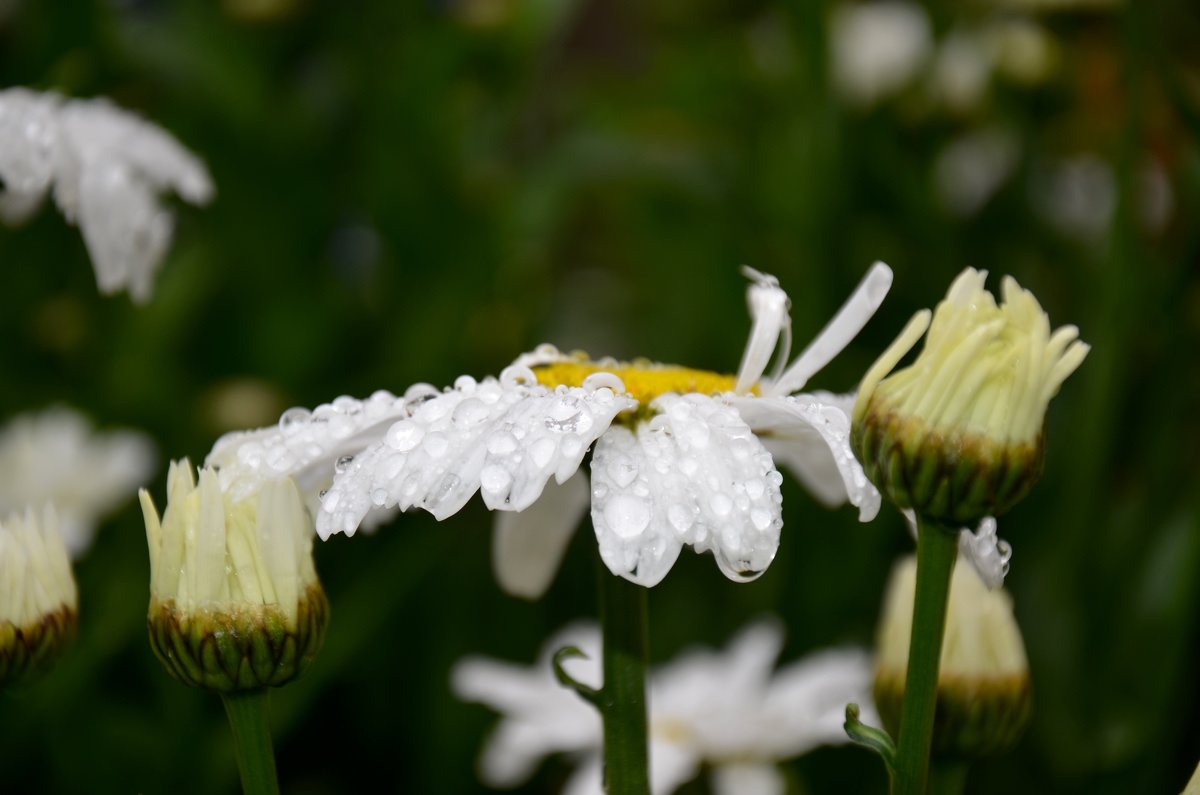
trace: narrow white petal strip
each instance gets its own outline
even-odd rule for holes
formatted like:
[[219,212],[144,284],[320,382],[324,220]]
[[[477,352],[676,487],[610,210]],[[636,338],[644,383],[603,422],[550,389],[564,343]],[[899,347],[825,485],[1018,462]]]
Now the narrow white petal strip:
[[692,544],[697,551],[712,550],[723,573],[738,581],[752,580],[766,570],[777,550],[782,524],[780,486],[783,477],[776,471],[770,455],[733,409],[711,396],[666,394],[650,404],[659,414],[638,426],[636,436],[626,428],[613,428],[597,445],[592,464],[592,518],[602,558],[612,572],[647,587],[659,582],[672,565],[682,544]]
[[284,412],[276,426],[245,432],[230,433],[218,439],[204,464],[218,469],[221,485],[235,502],[259,490],[265,481],[291,475],[305,495],[326,487],[333,476],[336,463],[342,457],[352,455],[380,436],[388,425],[424,400],[439,393],[431,386],[420,384],[410,389],[404,398],[398,398],[385,390],[378,391],[365,401],[343,396],[310,412],[303,408],[293,408]]
[[892,270],[883,262],[876,262],[856,288],[854,292],[817,336],[784,373],[764,394],[780,395],[793,393],[802,388],[812,376],[818,372],[850,343],[876,312],[890,289],[893,278]]
[[463,376],[453,388],[416,405],[410,416],[393,424],[383,438],[352,459],[342,459],[329,490],[322,498],[316,528],[323,539],[336,532],[353,533],[369,509],[397,505],[404,511],[413,506],[425,508],[440,520],[458,511],[477,490],[482,490],[483,501],[493,510],[524,510],[538,498],[551,475],[561,484],[574,474],[589,446],[605,431],[619,412],[637,407],[633,399],[610,388],[559,387],[554,390],[538,385],[527,368],[507,368],[499,380],[490,377],[482,382]]
[[575,530],[589,505],[590,495],[586,475],[578,473],[560,485],[548,482],[539,499],[522,511],[501,511],[496,514],[493,541],[493,567],[499,585],[510,594],[533,600],[541,597],[552,582]]
[[743,394],[760,380],[782,333],[784,340],[784,348],[779,355],[779,361],[785,364],[790,351],[791,337],[790,318],[788,312],[790,303],[787,295],[779,286],[775,277],[761,273],[749,267],[743,267],[742,272],[753,282],[747,289],[747,301],[752,319],[752,329],[739,368],[735,391]]
[[859,509],[860,521],[870,521],[879,512],[881,496],[870,482],[852,452],[849,440],[851,428],[849,412],[855,396],[818,392],[774,398],[731,397],[730,402],[781,463],[785,466],[824,503],[835,505],[848,500]]

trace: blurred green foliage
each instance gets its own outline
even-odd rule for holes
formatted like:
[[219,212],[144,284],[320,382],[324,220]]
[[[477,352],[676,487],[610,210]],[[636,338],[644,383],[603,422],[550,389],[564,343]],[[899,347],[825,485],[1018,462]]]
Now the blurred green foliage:
[[[844,101],[829,73],[828,6],[822,3],[437,0],[426,2],[7,0],[0,2],[0,83],[111,99],[163,125],[210,165],[219,193],[209,208],[180,207],[176,239],[149,306],[98,296],[81,235],[49,207],[24,228],[0,230],[0,419],[57,401],[81,407],[103,424],[147,428],[166,457],[201,457],[224,430],[273,422],[284,407],[494,372],[537,343],[734,370],[748,328],[739,263],[776,274],[790,294],[796,339],[809,340],[875,258],[893,265],[897,285],[876,320],[811,386],[847,391],[915,309],[932,305],[964,265],[1013,274],[1040,297],[1054,323],[1077,322],[1094,351],[1050,409],[1048,471],[1033,496],[1000,523],[1016,551],[1009,583],[1030,652],[1036,700],[1035,725],[1015,753],[974,769],[969,792],[1177,793],[1200,755],[1200,526],[1200,367],[1200,229],[1200,66],[1196,7],[1181,1],[1032,15],[1054,44],[1056,68],[1035,86],[997,80],[969,112],[943,112],[912,89],[868,107]],[[450,696],[448,668],[468,652],[530,662],[543,638],[569,620],[594,613],[594,542],[583,526],[549,595],[533,605],[502,595],[490,575],[490,518],[477,502],[441,525],[414,513],[371,536],[333,538],[315,553],[333,608],[327,646],[305,679],[272,695],[283,791],[312,794],[370,790],[475,792],[473,761],[494,716]],[[219,700],[170,681],[152,656],[144,635],[148,569],[140,518],[132,499],[77,566],[83,615],[78,645],[45,681],[0,699],[0,764],[5,792],[234,792],[238,783]],[[741,624],[767,611],[782,614],[790,631],[785,660],[831,643],[870,643],[886,572],[911,545],[896,514],[860,526],[850,508],[827,513],[788,480],[782,549],[766,576],[747,586],[726,582],[710,560],[687,553],[651,596],[652,657],[663,661],[693,643],[723,644]],[[1011,174],[977,212],[954,213],[935,190],[934,165],[946,145],[974,129],[1004,128],[1019,145]],[[1110,171],[1115,203],[1090,237],[1056,225],[1043,200],[1047,168],[1085,152]],[[883,771],[864,751],[823,749],[790,765],[792,787],[812,793],[882,791]],[[930,5],[934,37],[1014,13],[986,3]],[[1169,190],[1166,216],[1146,223],[1143,172],[1153,162]],[[546,765],[526,791],[556,791],[570,768],[561,759]]]

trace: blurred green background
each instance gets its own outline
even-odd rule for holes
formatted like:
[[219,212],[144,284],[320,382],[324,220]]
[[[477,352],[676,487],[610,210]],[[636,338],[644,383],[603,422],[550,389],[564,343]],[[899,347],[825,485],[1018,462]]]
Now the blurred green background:
[[[897,284],[871,326],[810,386],[847,391],[915,309],[933,305],[965,265],[1013,274],[1040,297],[1054,324],[1077,323],[1093,352],[1050,409],[1046,476],[1031,496],[999,525],[1015,549],[1009,583],[1032,663],[1036,721],[1014,753],[974,769],[968,792],[1176,793],[1200,757],[1200,526],[1200,368],[1200,229],[1194,222],[1200,197],[1200,18],[1193,3],[930,3],[924,57],[896,86],[856,88],[835,64],[880,43],[839,48],[839,24],[853,4],[716,0],[654,3],[538,0],[316,1],[0,0],[0,86],[21,85],[83,97],[104,95],[164,126],[210,165],[219,195],[208,208],[180,207],[176,239],[148,306],[98,296],[81,235],[49,206],[22,229],[0,229],[0,420],[56,402],[80,407],[104,426],[142,427],[156,438],[161,456],[202,458],[220,432],[272,422],[285,407],[494,372],[537,343],[733,371],[749,328],[740,263],[777,275],[790,295],[796,340],[811,339],[875,258],[893,266]],[[494,716],[449,694],[449,666],[470,652],[529,662],[550,632],[595,610],[594,540],[583,526],[549,595],[533,604],[502,595],[490,574],[490,518],[478,501],[440,525],[424,514],[405,515],[376,534],[318,544],[315,557],[334,610],[326,647],[306,678],[272,695],[273,721],[285,793],[370,791],[477,792],[474,759]],[[0,700],[0,764],[5,792],[234,793],[238,776],[219,700],[171,681],[150,653],[145,634],[148,569],[141,518],[131,498],[79,564],[82,628],[76,647],[44,681]],[[862,526],[851,508],[826,513],[788,479],[782,547],[771,569],[751,585],[726,582],[710,559],[687,553],[651,596],[652,657],[663,661],[695,642],[721,646],[747,620],[774,611],[789,627],[784,660],[833,643],[869,644],[889,565],[912,547],[894,511]],[[822,749],[788,766],[795,792],[881,792],[884,772],[864,750]],[[558,758],[523,791],[555,792],[571,768]]]

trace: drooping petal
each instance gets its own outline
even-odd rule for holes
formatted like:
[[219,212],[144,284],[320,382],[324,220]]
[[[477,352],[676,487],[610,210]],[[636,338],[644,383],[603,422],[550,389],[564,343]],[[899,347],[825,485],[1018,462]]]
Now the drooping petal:
[[787,467],[820,500],[832,506],[848,500],[859,509],[860,521],[870,521],[878,512],[881,502],[880,494],[870,482],[851,450],[849,440],[851,427],[849,413],[855,396],[820,392],[783,397],[763,398],[748,396],[732,396],[730,402],[782,465]]
[[769,453],[733,409],[714,397],[696,394],[657,397],[651,407],[659,414],[638,426],[636,434],[624,428],[613,428],[598,443],[592,462],[592,517],[602,558],[613,573],[648,587],[660,581],[674,562],[681,544],[691,544],[697,551],[712,550],[722,571],[733,580],[751,580],[767,568],[777,551],[781,521],[780,476]]
[[790,351],[791,337],[789,310],[790,302],[786,293],[779,286],[776,278],[744,266],[743,273],[753,281],[747,291],[747,301],[752,319],[752,327],[738,372],[735,391],[743,394],[761,379],[781,336],[784,340],[783,349],[777,358],[779,362],[785,364]]
[[493,510],[524,510],[538,498],[551,475],[561,484],[574,474],[589,446],[605,431],[619,412],[636,407],[635,401],[608,388],[558,387],[554,390],[538,385],[531,371],[508,368],[499,381],[490,377],[479,383],[467,377],[458,379],[455,388],[430,398],[388,430],[383,440],[374,443],[342,468],[322,501],[316,527],[323,538],[335,532],[353,533],[367,511],[374,507],[423,507],[440,520],[458,511],[476,491],[482,489],[483,501]]
[[437,393],[433,386],[416,385],[401,399],[384,390],[377,391],[365,401],[343,396],[310,412],[302,407],[285,411],[277,425],[252,431],[230,433],[218,439],[204,464],[218,469],[222,488],[235,500],[243,499],[258,490],[265,481],[291,475],[303,493],[312,494],[328,486],[333,476],[336,462],[344,456],[353,455],[382,434],[385,427],[406,414],[408,408]]
[[1012,549],[1008,542],[997,537],[997,523],[995,517],[985,517],[975,533],[965,528],[960,532],[959,545],[960,556],[970,562],[990,590],[1001,588],[1008,572]]
[[501,511],[496,515],[493,539],[493,567],[498,583],[507,593],[533,600],[542,596],[554,578],[572,536],[590,501],[587,479],[582,473],[577,473],[561,485],[548,483],[539,498],[523,511]]

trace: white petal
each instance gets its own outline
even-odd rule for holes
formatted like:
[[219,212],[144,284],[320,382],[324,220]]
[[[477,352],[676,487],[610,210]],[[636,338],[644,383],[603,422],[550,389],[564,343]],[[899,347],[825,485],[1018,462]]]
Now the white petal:
[[523,511],[503,511],[496,514],[493,541],[493,567],[499,585],[508,593],[529,599],[541,598],[552,581],[573,534],[591,501],[586,477],[580,472],[562,484],[547,484],[540,498]]
[[600,752],[588,753],[581,761],[564,786],[562,795],[603,795],[604,791],[602,780],[603,776],[603,766]]
[[779,487],[781,480],[770,456],[736,412],[717,399],[699,394],[666,395],[657,398],[651,406],[658,414],[638,427],[636,436],[626,428],[614,428],[598,443],[592,462],[592,517],[602,558],[613,573],[649,587],[660,581],[674,562],[681,544],[691,544],[697,551],[712,550],[723,572],[733,580],[754,579],[769,565],[777,549],[782,524]]
[[683,784],[695,778],[699,772],[702,759],[689,747],[655,738],[651,738],[649,747],[650,787],[652,795],[670,795]]
[[391,425],[382,441],[373,443],[340,473],[323,499],[316,527],[323,538],[337,531],[352,533],[371,507],[423,507],[440,520],[458,511],[481,486],[485,503],[492,509],[521,511],[535,502],[551,475],[561,484],[574,474],[591,443],[606,430],[618,412],[636,407],[634,400],[605,388],[592,389],[559,387],[553,391],[525,380],[502,382],[489,378],[479,383],[464,376],[454,389],[438,395],[417,407],[410,417]]
[[217,440],[204,464],[218,469],[222,488],[236,501],[242,499],[258,490],[263,482],[286,476],[292,476],[303,493],[310,496],[330,485],[338,460],[353,455],[381,436],[388,426],[429,395],[437,393],[432,386],[419,385],[401,399],[384,390],[378,391],[365,401],[343,396],[310,412],[302,407],[286,410],[277,425],[252,431],[230,433]]
[[812,376],[818,372],[850,343],[876,312],[890,289],[893,278],[892,270],[883,262],[876,262],[856,287],[855,290],[834,316],[776,382],[769,387],[765,394],[776,395],[790,394],[802,388]]
[[992,517],[984,517],[976,533],[964,528],[960,533],[959,544],[959,554],[972,564],[989,589],[994,590],[1002,587],[1008,571],[1012,550],[1008,542],[998,538],[996,520]]
[[722,764],[717,764],[712,770],[710,777],[713,795],[783,795],[786,791],[786,783],[777,766],[770,763],[756,763],[747,761]]
[[49,186],[53,170],[54,154],[57,143],[57,123],[55,117],[61,98],[54,94],[42,94],[18,87],[0,91],[0,178],[5,190],[17,194],[43,195]]
[[739,367],[735,391],[742,394],[760,380],[782,334],[784,338],[784,348],[778,359],[785,364],[790,351],[791,335],[790,318],[788,313],[790,302],[787,295],[779,286],[775,278],[744,266],[743,273],[754,282],[747,288],[747,301],[752,319],[752,329]]
[[732,397],[730,401],[780,462],[784,465],[823,502],[833,506],[847,500],[860,509],[860,521],[870,521],[878,512],[882,497],[867,478],[850,447],[850,411],[854,395],[841,396],[820,392],[774,398]]
[[864,651],[859,649],[833,649],[815,653],[779,669],[764,698],[765,711],[762,717],[762,725],[771,727],[771,731],[758,738],[757,742],[775,758],[786,758],[804,753],[819,745],[844,743],[848,741],[843,728],[845,705],[852,702],[859,704],[863,722],[879,726],[871,695],[873,676],[871,657]]

